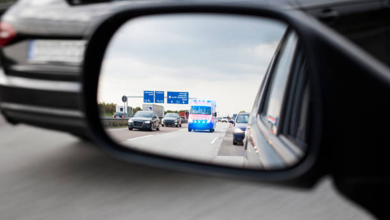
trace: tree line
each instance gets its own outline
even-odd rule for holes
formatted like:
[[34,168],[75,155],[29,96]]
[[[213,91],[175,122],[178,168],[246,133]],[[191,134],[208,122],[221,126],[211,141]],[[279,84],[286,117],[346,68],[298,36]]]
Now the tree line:
[[[98,103],[98,107],[101,114],[104,115],[113,115],[116,111],[116,104],[112,103],[108,103],[102,102],[103,103]],[[184,112],[189,110],[180,110],[176,111],[172,110],[168,110],[164,112],[164,115],[168,113],[176,113],[180,114],[180,112],[184,111]],[[133,113],[134,115],[137,111],[141,111],[142,109],[142,108],[138,106],[138,107],[133,108]]]

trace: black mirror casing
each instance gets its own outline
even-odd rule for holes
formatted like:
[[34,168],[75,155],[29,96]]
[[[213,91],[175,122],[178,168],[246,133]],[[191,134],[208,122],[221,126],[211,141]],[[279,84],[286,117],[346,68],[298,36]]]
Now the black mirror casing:
[[[307,188],[312,187],[322,176],[329,174],[333,177],[336,187],[345,195],[367,208],[380,218],[386,214],[382,211],[385,205],[380,198],[389,186],[389,170],[386,164],[386,150],[381,142],[387,140],[389,119],[387,103],[390,97],[390,76],[388,68],[374,59],[342,37],[312,18],[299,11],[275,9],[260,4],[225,4],[167,3],[141,7],[125,8],[108,17],[97,27],[92,35],[85,53],[84,70],[84,110],[87,114],[87,122],[92,135],[103,151],[115,158],[129,162],[203,174],[208,174],[254,180]],[[306,156],[296,165],[287,169],[267,171],[255,170],[245,170],[204,164],[149,154],[122,147],[109,138],[101,126],[96,100],[100,69],[107,45],[118,28],[130,19],[140,16],[168,13],[216,13],[257,16],[277,19],[286,22],[297,33],[306,57],[313,102],[310,143]],[[372,128],[373,122],[363,117],[372,114],[372,108],[378,115],[385,116]],[[361,163],[362,158],[366,158],[368,163]]]

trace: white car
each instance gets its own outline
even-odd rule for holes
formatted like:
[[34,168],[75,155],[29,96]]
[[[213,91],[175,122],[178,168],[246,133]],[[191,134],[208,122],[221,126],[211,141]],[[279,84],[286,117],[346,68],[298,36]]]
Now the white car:
[[221,122],[225,122],[228,123],[228,118],[226,117],[222,117],[222,118]]

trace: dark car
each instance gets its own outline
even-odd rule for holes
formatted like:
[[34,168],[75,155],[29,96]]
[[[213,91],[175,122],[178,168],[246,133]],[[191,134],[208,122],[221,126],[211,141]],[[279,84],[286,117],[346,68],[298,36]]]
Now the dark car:
[[160,121],[155,112],[151,111],[138,111],[128,122],[128,128],[129,130],[133,130],[134,128],[139,129],[148,130],[153,131],[154,129],[158,131],[159,129],[160,131]]
[[237,115],[238,114],[233,114],[233,116],[229,119],[229,123],[235,124],[233,123],[235,123],[235,119]]
[[178,115],[180,114],[174,113],[167,113],[163,118],[161,121],[161,125],[164,126],[172,126],[181,127],[182,125],[182,118]]
[[[0,26],[1,31],[0,42],[0,78],[5,80],[0,80],[0,98],[3,106],[1,106],[2,112],[8,112],[6,118],[16,123],[38,124],[42,127],[51,128],[68,132],[83,138],[89,134],[85,132],[85,123],[84,116],[81,112],[80,99],[82,92],[81,82],[82,77],[81,68],[83,60],[83,53],[86,43],[85,35],[92,24],[99,21],[99,18],[109,13],[118,2],[103,3],[79,6],[71,6],[64,0],[19,0],[2,15]],[[23,116],[18,115],[18,111],[24,111]],[[43,114],[46,120],[40,119]],[[25,97],[23,100],[15,97]]]
[[237,145],[239,143],[243,143],[243,140],[245,136],[245,132],[249,118],[249,113],[239,113],[236,118],[235,123],[235,125],[233,131],[233,145]]
[[128,118],[129,117],[127,113],[120,112],[116,112],[115,114],[114,112],[113,118]]

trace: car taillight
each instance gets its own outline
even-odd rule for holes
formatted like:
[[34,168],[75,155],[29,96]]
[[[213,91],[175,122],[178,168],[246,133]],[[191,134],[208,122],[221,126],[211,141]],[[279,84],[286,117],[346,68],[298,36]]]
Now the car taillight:
[[113,118],[115,118],[115,115],[113,115]]
[[123,118],[125,118],[123,114],[122,117]]
[[16,33],[12,26],[10,24],[2,22],[0,22],[0,47],[2,47],[6,45],[16,37]]

